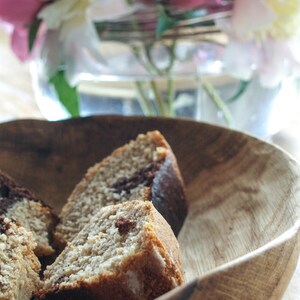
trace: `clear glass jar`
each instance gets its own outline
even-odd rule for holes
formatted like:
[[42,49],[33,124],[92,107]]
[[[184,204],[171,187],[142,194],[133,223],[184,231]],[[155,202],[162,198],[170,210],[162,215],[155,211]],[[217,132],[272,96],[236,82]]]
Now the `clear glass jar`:
[[[261,86],[258,79],[254,78],[248,83],[242,83],[226,74],[223,68],[222,59],[224,48],[222,44],[211,41],[195,40],[182,40],[178,39],[174,41],[162,41],[153,43],[149,46],[139,42],[134,44],[111,41],[103,41],[99,50],[101,61],[95,63],[93,72],[82,72],[79,77],[80,116],[86,116],[102,114],[141,115],[151,116],[156,115],[171,117],[184,117],[241,130],[263,138],[269,137],[279,131],[294,112],[297,105],[296,89],[293,78],[286,80],[273,89],[266,89]],[[70,117],[58,100],[53,87],[49,84],[47,76],[44,71],[45,57],[42,53],[32,62],[31,70],[35,94],[39,108],[48,120],[57,120]]]

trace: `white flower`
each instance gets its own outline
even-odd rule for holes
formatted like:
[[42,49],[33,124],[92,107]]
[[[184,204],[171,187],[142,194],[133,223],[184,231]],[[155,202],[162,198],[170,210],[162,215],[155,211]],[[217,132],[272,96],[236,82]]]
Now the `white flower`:
[[[38,16],[45,22],[48,29],[57,29],[61,26],[65,26],[67,22],[71,22],[73,26],[78,25],[83,22],[104,21],[111,20],[132,13],[141,6],[137,4],[131,4],[126,0],[58,0],[48,5],[43,9],[41,11]],[[71,30],[73,28],[68,28]]]
[[269,87],[277,86],[281,80],[300,69],[300,38],[299,34],[300,14],[300,1],[296,0],[235,0],[232,18],[228,20],[219,22],[219,24],[229,36],[229,43],[225,51],[224,62],[228,72],[237,77],[246,80],[251,78],[256,72],[260,77],[262,85]]
[[231,40],[226,49],[225,48],[224,61],[226,69],[231,75],[244,80],[249,80],[253,75],[258,74],[263,87],[274,87],[280,83],[283,79],[296,72],[300,72],[300,40],[274,40],[270,38],[266,38],[262,44],[255,41],[239,41]]
[[67,22],[72,21],[74,24],[74,21],[80,23],[85,22],[85,17],[86,11],[90,3],[90,0],[58,0],[44,7],[38,15],[38,17],[42,19],[45,22],[48,29],[58,29]]
[[[48,56],[50,51],[55,52],[57,57],[54,58],[55,54],[51,54],[52,61],[64,63],[66,76],[71,85],[76,85],[79,80],[79,75],[84,72],[94,74],[99,74],[102,68],[105,68],[105,63],[99,53],[100,41],[94,25],[95,21],[102,21],[111,20],[127,14],[131,13],[139,7],[138,5],[131,5],[125,0],[58,0],[43,8],[38,16],[44,21],[48,30],[55,30],[59,32],[59,39],[56,39],[54,43],[53,34],[49,34],[48,38],[52,40],[52,43],[47,43],[48,51]],[[62,59],[57,59],[60,54]]]
[[125,0],[90,0],[91,3],[87,10],[87,14],[90,20],[97,21],[111,20],[116,19],[134,12],[135,11],[142,5],[138,4],[129,4],[129,1]]

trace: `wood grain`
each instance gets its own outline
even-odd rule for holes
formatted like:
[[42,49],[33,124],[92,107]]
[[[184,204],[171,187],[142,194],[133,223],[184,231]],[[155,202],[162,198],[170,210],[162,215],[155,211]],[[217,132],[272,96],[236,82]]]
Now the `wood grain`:
[[179,238],[186,274],[187,284],[161,297],[162,300],[171,299],[281,299],[296,266],[300,250],[299,234],[300,212],[300,169],[298,164],[284,152],[274,146],[240,133],[209,125],[186,120],[156,118],[104,116],[69,120],[54,123],[34,120],[21,120],[0,125],[0,165],[3,170],[16,178],[18,182],[32,189],[40,197],[53,206],[59,211],[75,184],[81,179],[87,168],[107,155],[115,148],[136,137],[138,133],[154,129],[160,130],[169,142],[176,156],[186,184],[189,204],[189,213]]

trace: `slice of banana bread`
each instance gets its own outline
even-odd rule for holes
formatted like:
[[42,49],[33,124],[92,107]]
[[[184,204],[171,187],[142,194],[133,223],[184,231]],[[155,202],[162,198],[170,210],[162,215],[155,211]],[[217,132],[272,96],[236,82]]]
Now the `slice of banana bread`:
[[37,246],[35,252],[37,256],[48,256],[54,253],[54,250],[50,244],[49,238],[58,220],[52,209],[44,204],[43,202],[36,199],[32,192],[16,184],[14,180],[6,174],[0,171],[0,216],[7,217],[16,220],[29,231],[31,231],[37,243]]
[[157,211],[150,201],[134,200],[122,204],[108,206],[101,209],[72,241],[65,248],[52,265],[48,266],[44,274],[45,281],[42,289],[36,293],[36,299],[79,299],[92,300],[101,299],[116,300],[121,299],[134,300],[153,299],[165,293],[183,283],[183,277],[178,243],[170,227],[164,219]]
[[61,221],[56,229],[55,237],[57,244],[62,247],[78,233],[94,214],[98,212],[101,207],[127,201],[133,199],[139,199],[150,200],[171,226],[176,236],[177,235],[184,221],[187,211],[184,193],[183,182],[175,157],[170,147],[162,135],[157,131],[153,131],[146,134],[140,134],[137,139],[117,149],[109,156],[88,170],[85,176],[82,180],[76,187],[69,198],[67,203],[63,208],[60,217]]
[[40,264],[33,250],[36,246],[36,244],[31,233],[26,230],[17,223],[7,218],[0,217],[0,300],[29,300],[34,292],[39,288],[41,283],[39,278]]

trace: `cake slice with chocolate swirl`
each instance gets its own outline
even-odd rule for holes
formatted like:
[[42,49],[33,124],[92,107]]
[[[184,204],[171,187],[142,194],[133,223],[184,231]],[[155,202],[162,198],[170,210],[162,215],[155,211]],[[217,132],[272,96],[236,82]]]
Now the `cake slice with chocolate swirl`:
[[48,266],[44,274],[44,283],[42,287],[36,294],[34,299],[47,300],[71,299],[76,300],[124,300],[152,300],[167,292],[183,283],[183,273],[178,243],[170,227],[164,219],[157,211],[150,201],[134,200],[124,203],[103,207],[65,248],[52,265]]
[[187,210],[184,193],[183,182],[175,157],[169,145],[162,135],[157,131],[152,131],[145,134],[140,134],[136,139],[117,149],[109,156],[89,169],[83,179],[76,187],[69,198],[60,215],[62,221],[57,225],[55,236],[57,243],[63,247],[67,242],[72,240],[76,235],[90,219],[94,215],[104,206],[116,204],[128,201],[134,199],[142,199],[146,201],[151,201],[156,208],[168,222],[176,235],[178,234],[186,215]]
[[54,249],[51,245],[50,239],[55,226],[58,220],[52,209],[36,198],[32,192],[16,183],[10,176],[0,171],[0,216],[7,217],[16,220],[27,230],[32,232],[33,236],[37,243],[37,246],[35,250],[36,255],[40,257],[44,256],[48,256],[54,253]]

